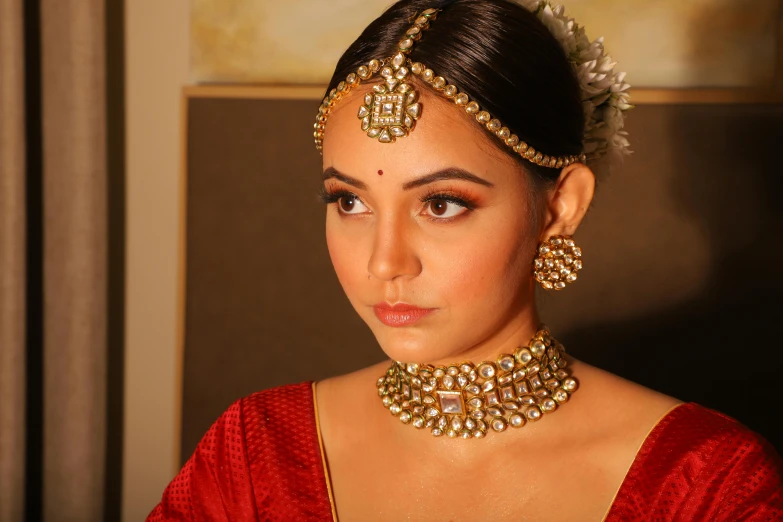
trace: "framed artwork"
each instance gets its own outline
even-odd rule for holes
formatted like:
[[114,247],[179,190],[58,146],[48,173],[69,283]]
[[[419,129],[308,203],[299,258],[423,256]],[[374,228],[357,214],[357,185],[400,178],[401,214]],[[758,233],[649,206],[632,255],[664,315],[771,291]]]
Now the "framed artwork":
[[778,55],[779,27],[778,20],[780,0],[757,0],[750,4],[733,0],[567,0],[567,11],[590,31],[597,31],[604,38],[612,56],[634,81],[634,85],[647,88],[735,88],[770,87],[774,85]]
[[[591,38],[603,36],[608,50],[632,83],[635,103],[690,103],[783,102],[783,0],[755,0],[751,3],[729,0],[565,0],[566,12],[586,27]],[[327,3],[304,0],[290,0],[283,3],[254,0],[193,0],[191,12],[191,80],[197,84],[290,85],[325,86],[340,55],[368,23],[389,6],[390,0],[335,0]]]
[[351,42],[359,35],[362,29],[390,5],[391,0],[331,0],[327,2],[314,2],[310,0],[289,0],[282,2],[259,0],[191,0],[191,79],[196,82],[326,85],[340,56]]

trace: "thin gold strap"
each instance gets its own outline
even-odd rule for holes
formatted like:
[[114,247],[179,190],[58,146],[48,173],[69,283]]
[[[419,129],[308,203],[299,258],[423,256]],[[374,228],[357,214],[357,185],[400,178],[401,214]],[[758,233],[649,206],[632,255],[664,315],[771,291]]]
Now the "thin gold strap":
[[612,499],[601,522],[605,522],[612,508],[617,497],[623,486],[630,471],[634,464],[639,453],[644,446],[650,435],[666,417],[676,409],[686,403],[681,402],[668,409],[655,423],[650,429],[637,449],[631,462],[623,478]]
[[324,447],[318,411],[316,388],[316,382],[313,380],[312,385],[313,401],[316,427],[322,463],[324,471],[326,485],[330,504],[333,522],[338,522],[336,507],[333,494],[330,475]]

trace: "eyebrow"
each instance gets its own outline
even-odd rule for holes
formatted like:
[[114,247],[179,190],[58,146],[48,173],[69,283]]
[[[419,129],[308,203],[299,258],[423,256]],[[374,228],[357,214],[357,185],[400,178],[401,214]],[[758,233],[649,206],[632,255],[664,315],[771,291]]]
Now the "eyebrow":
[[323,180],[325,181],[332,178],[337,179],[342,182],[355,187],[363,190],[367,188],[366,184],[361,181],[343,174],[334,168],[329,166],[323,173]]
[[[449,167],[429,174],[403,184],[403,190],[409,190],[423,186],[437,181],[450,180],[462,180],[471,182],[488,187],[494,187],[492,183],[480,177],[465,170],[455,167]],[[323,174],[323,180],[334,178],[347,184],[363,190],[367,188],[366,184],[361,181],[346,175],[340,172],[333,167],[328,167]]]

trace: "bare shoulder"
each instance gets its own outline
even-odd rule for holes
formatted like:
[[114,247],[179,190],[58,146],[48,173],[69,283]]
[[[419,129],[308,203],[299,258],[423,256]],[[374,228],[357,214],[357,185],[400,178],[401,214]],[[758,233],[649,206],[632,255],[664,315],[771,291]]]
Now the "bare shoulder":
[[325,403],[330,403],[334,401],[341,403],[369,396],[373,398],[373,394],[368,392],[374,389],[375,382],[386,371],[390,364],[389,360],[380,362],[380,363],[349,373],[328,378],[317,382],[316,386],[319,401]]
[[580,393],[586,402],[603,404],[599,412],[593,412],[610,424],[626,422],[632,424],[644,424],[645,420],[654,423],[674,407],[682,403],[682,401],[583,362],[575,361],[572,365],[573,372],[580,383]]
[[338,454],[344,450],[349,451],[353,445],[366,443],[370,431],[375,429],[381,416],[388,415],[387,411],[380,405],[380,400],[376,392],[376,381],[389,367],[390,361],[382,362],[350,373],[329,378],[316,383],[319,419],[324,438],[332,454]]
[[[589,453],[596,457],[595,465],[609,466],[607,473],[621,480],[651,431],[669,412],[682,403],[679,399],[661,393],[580,361],[575,361],[571,366],[580,387],[563,412],[562,420],[571,425],[577,425],[581,428],[569,436],[574,438],[573,443],[578,447],[591,449]],[[566,409],[570,410],[566,416]]]

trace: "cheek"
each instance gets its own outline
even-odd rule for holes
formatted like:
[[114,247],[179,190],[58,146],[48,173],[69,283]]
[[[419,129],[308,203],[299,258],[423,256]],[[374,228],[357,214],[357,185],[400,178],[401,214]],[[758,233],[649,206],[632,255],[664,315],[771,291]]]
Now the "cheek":
[[363,242],[361,237],[348,234],[340,222],[340,218],[336,216],[333,208],[328,208],[326,222],[326,239],[328,251],[336,274],[349,299],[357,285],[367,278],[367,265],[366,258],[362,256]]
[[[487,309],[489,313],[497,313],[499,308],[507,307],[526,287],[526,283],[531,276],[533,253],[531,224],[523,219],[508,219],[508,211],[482,220],[480,224],[461,230],[429,232],[419,229],[410,236],[411,242],[403,246],[420,258],[423,270],[419,276],[407,282],[406,290],[411,298],[419,298],[424,303],[447,308],[453,313],[476,314],[481,309]],[[368,261],[372,254],[372,226],[365,227],[355,223],[346,224],[329,208],[326,222],[326,237],[328,250],[337,276],[349,300],[363,302],[367,299],[380,297],[372,293],[374,286],[368,279]]]
[[486,306],[491,308],[515,298],[526,287],[525,283],[531,275],[532,257],[530,223],[515,220],[504,225],[493,219],[492,229],[466,235],[459,240],[445,244],[439,252],[433,252],[431,263],[433,277],[437,280],[441,296],[451,305],[457,307],[467,307]]

